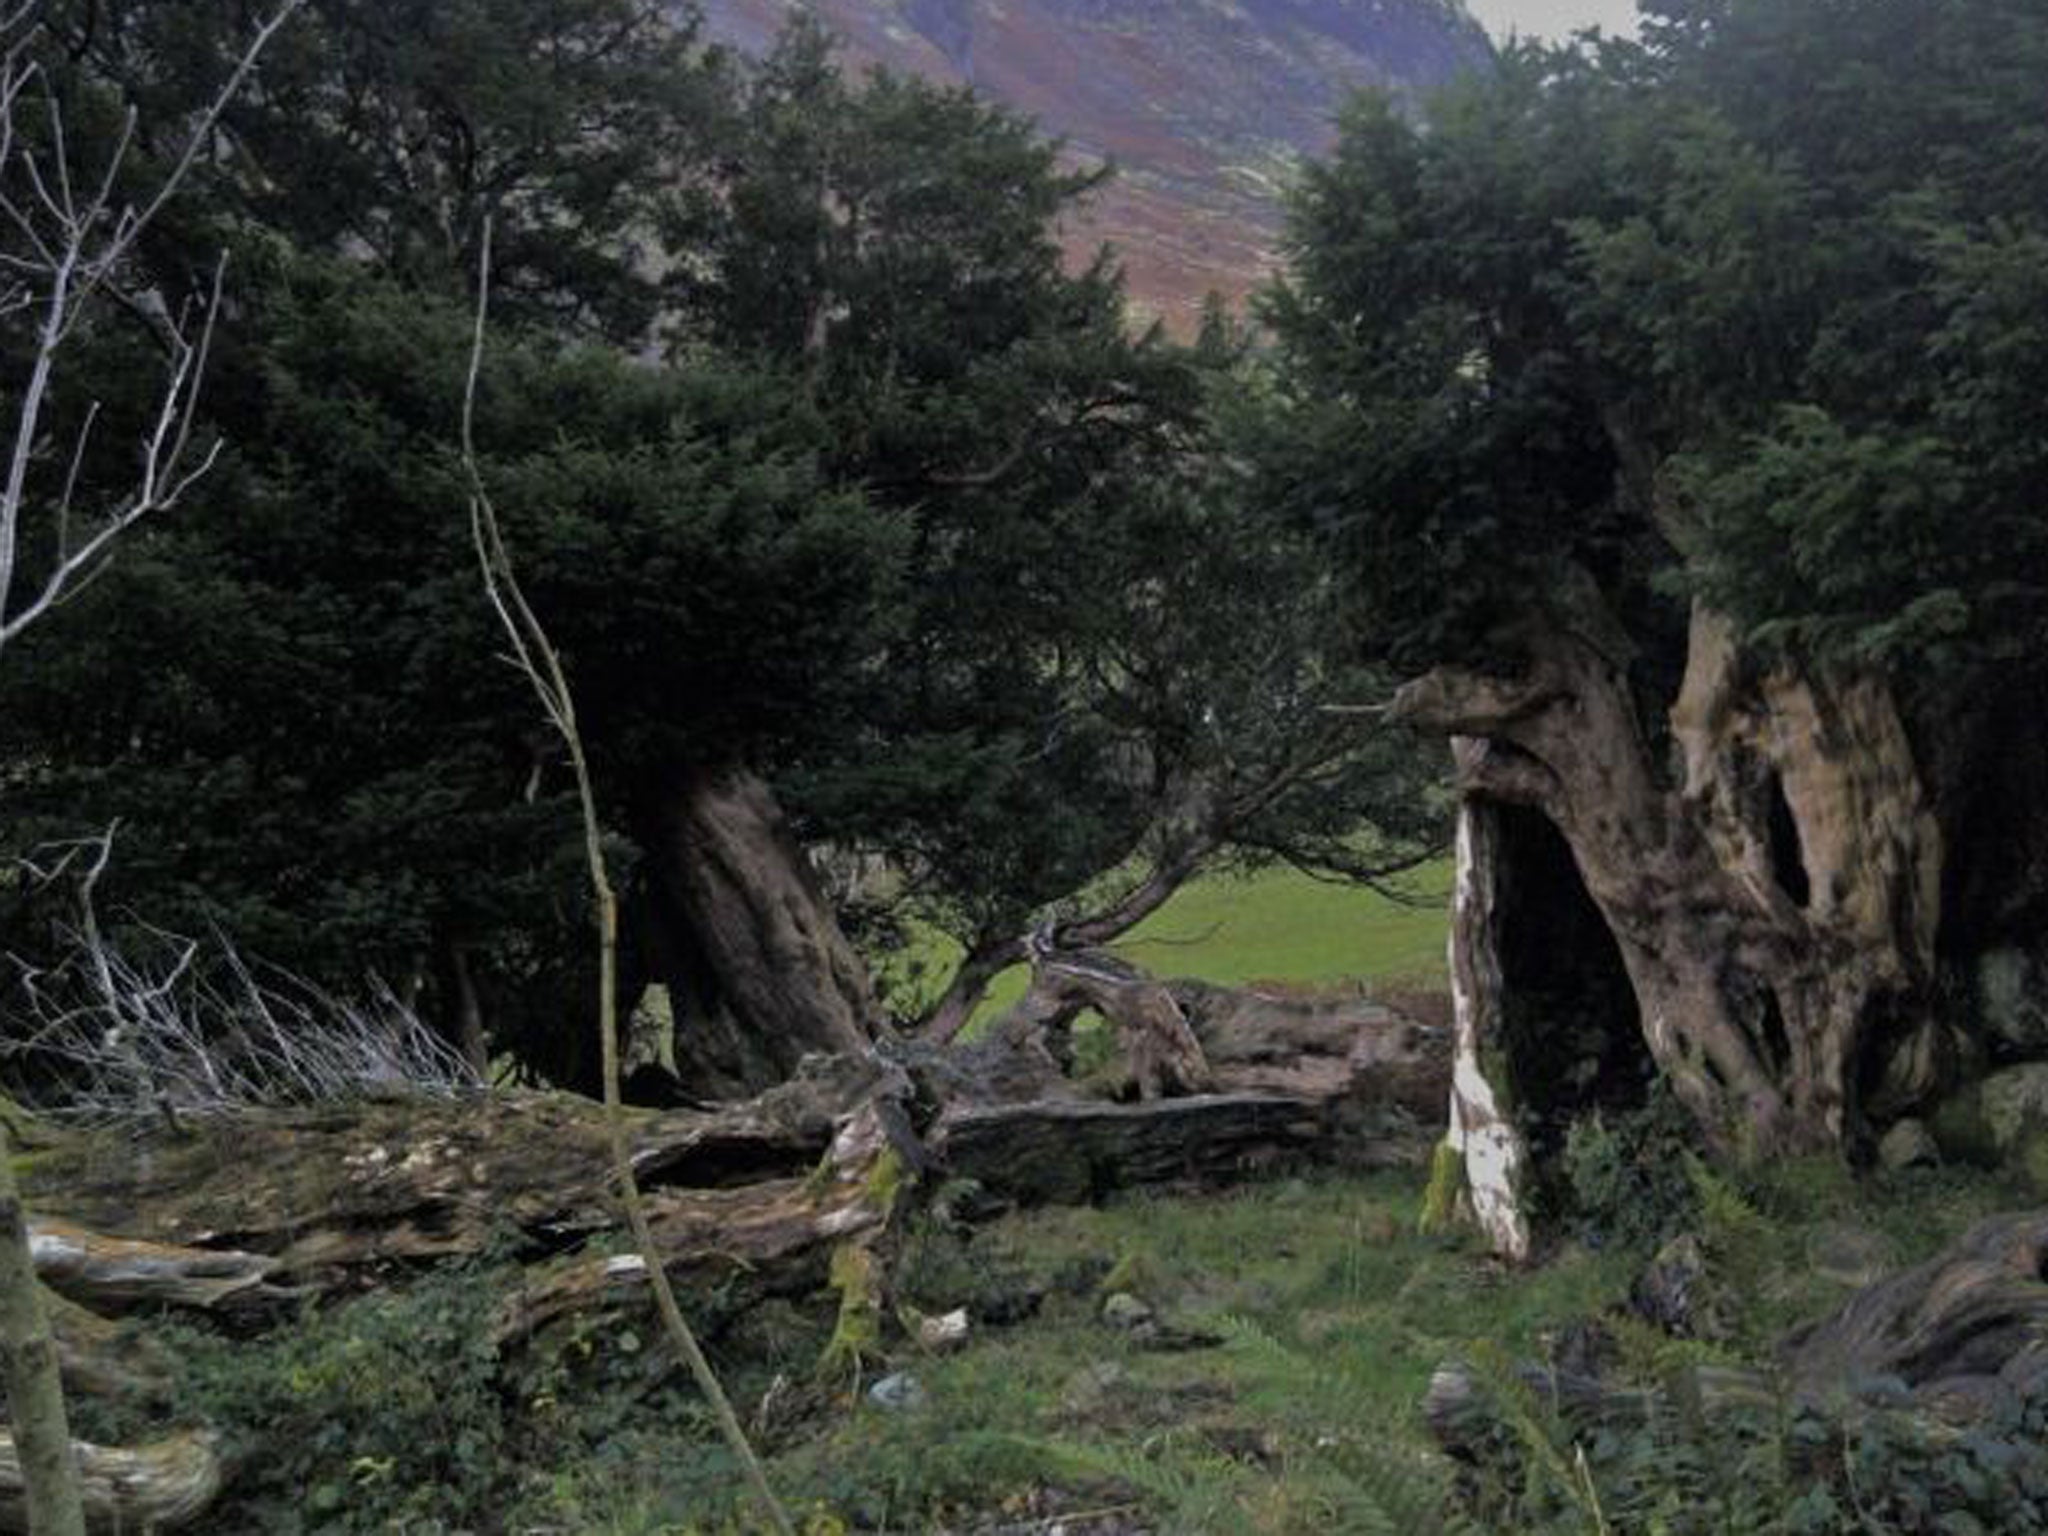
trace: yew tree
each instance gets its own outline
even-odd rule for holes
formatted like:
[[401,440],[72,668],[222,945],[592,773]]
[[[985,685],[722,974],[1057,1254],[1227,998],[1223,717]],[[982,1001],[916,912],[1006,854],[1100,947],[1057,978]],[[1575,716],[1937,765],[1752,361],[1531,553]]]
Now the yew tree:
[[[1521,48],[1436,102],[1425,127],[1373,99],[1351,110],[1334,157],[1309,172],[1295,208],[1293,269],[1269,310],[1287,357],[1293,411],[1264,456],[1275,495],[1324,536],[1379,618],[1378,644],[1409,676],[1396,713],[1457,742],[1461,789],[1529,848],[1548,842],[1554,889],[1524,904],[1581,902],[1592,916],[1582,962],[1613,977],[1564,989],[1639,1046],[1715,1140],[1754,1153],[1848,1145],[1937,1092],[1982,1046],[1954,999],[1978,956],[2039,931],[2039,754],[2018,743],[2012,709],[2037,694],[2048,524],[2042,517],[2048,142],[2039,111],[2048,26],[2018,0],[1650,0],[1640,42]],[[1537,1024],[1523,1057],[1571,1052],[1555,1017]]]

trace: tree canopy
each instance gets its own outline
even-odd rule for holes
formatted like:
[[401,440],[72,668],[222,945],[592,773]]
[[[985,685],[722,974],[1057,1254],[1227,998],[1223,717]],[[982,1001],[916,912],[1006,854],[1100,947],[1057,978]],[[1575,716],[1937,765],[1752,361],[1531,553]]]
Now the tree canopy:
[[[167,303],[230,249],[233,307],[210,366],[203,429],[227,446],[191,515],[153,527],[4,682],[11,837],[18,845],[120,821],[119,854],[100,899],[149,923],[219,926],[260,955],[335,980],[374,969],[446,1017],[471,987],[550,1072],[583,1069],[544,1040],[585,967],[562,767],[534,727],[477,591],[453,446],[469,317],[465,290],[485,219],[494,221],[492,345],[479,419],[484,469],[530,591],[565,653],[634,909],[633,933],[681,921],[692,787],[744,772],[786,801],[802,837],[887,861],[893,900],[973,944],[1017,942],[1038,914],[1102,879],[1175,884],[1223,852],[1371,874],[1430,845],[1436,809],[1408,795],[1419,769],[1364,718],[1321,709],[1374,691],[1347,650],[1343,596],[1300,535],[1256,516],[1223,419],[1259,368],[1219,333],[1198,349],[1128,326],[1113,258],[1069,271],[1056,222],[1096,185],[1029,122],[961,90],[841,69],[824,34],[799,21],[765,60],[733,58],[626,0],[417,6],[314,1],[306,26],[223,123],[203,195],[141,255]],[[236,44],[239,21],[170,4],[52,9],[52,71],[110,134],[125,103],[153,123],[188,115]],[[116,399],[138,332],[114,324],[85,351],[77,383]],[[638,946],[638,973],[718,967],[685,936]]]

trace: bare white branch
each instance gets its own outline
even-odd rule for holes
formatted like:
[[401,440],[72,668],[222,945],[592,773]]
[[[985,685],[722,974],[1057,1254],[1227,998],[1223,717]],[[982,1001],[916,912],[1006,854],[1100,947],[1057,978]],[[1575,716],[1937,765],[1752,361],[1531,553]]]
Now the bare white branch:
[[235,1116],[274,1106],[391,1096],[448,1097],[483,1090],[472,1066],[379,981],[364,1001],[342,1001],[298,976],[248,961],[218,933],[205,942],[145,926],[138,939],[118,945],[101,932],[89,893],[104,865],[111,836],[74,847],[45,873],[80,882],[80,920],[67,932],[68,952],[60,965],[41,969],[15,957],[11,1015],[0,1037],[0,1076],[10,1090],[53,1116],[114,1125]]
[[[222,298],[222,268],[217,264],[209,296],[196,313],[161,317],[169,360],[157,410],[141,444],[134,483],[88,513],[80,504],[86,449],[99,409],[89,408],[57,486],[41,485],[40,465],[52,453],[46,439],[61,353],[105,293],[138,307],[123,288],[135,244],[186,181],[266,46],[305,0],[282,0],[257,29],[222,86],[191,127],[174,162],[142,204],[117,205],[137,128],[132,110],[96,173],[86,177],[76,166],[61,107],[31,52],[38,27],[35,4],[10,5],[0,17],[0,181],[0,236],[9,236],[0,263],[12,276],[0,295],[0,316],[36,313],[35,346],[19,384],[0,391],[16,403],[4,470],[0,470],[0,650],[98,575],[119,536],[141,519],[174,506],[214,465],[218,444],[196,452],[193,442],[199,391]],[[26,144],[15,117],[40,82],[49,124],[41,145]]]

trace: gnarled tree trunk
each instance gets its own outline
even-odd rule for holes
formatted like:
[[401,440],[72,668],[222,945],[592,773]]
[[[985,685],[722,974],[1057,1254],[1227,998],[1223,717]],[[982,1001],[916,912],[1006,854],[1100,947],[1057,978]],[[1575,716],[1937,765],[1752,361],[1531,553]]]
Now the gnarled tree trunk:
[[1533,628],[1515,637],[1528,665],[1513,679],[1439,670],[1404,688],[1396,713],[1467,740],[1459,755],[1461,789],[1477,803],[1531,808],[1555,827],[1620,956],[1649,1053],[1681,1099],[1720,1146],[1751,1156],[1845,1145],[1861,1130],[1859,1095],[1866,1045],[1927,1032],[1941,876],[1941,839],[1892,695],[1879,678],[1757,666],[1742,654],[1726,621],[1702,609],[1694,614],[1685,682],[1670,712],[1672,767],[1642,721],[1620,639],[1595,615],[1581,629]]
[[869,1038],[876,1010],[865,966],[846,938],[768,784],[749,770],[733,767],[692,774],[654,817],[647,837],[654,924],[664,932],[652,958],[668,983],[677,1013],[677,1073],[691,1092],[708,1097],[740,1098],[787,1079],[808,1052],[858,1052]]

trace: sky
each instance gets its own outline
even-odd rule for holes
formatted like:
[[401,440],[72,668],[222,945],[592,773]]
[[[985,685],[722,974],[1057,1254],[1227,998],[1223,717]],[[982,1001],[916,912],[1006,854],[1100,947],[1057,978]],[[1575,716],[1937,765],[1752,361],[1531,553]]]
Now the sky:
[[1609,34],[1626,35],[1635,32],[1635,0],[1465,0],[1466,8],[1497,38],[1503,38],[1511,31],[1552,41],[1562,40],[1575,31],[1596,24]]

